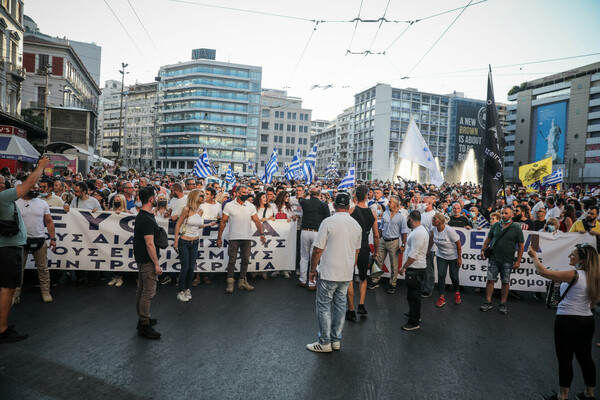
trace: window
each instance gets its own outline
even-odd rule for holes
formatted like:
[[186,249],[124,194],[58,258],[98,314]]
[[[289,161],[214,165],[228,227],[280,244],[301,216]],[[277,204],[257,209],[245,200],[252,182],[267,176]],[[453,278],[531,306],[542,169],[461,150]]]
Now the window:
[[49,55],[45,54],[39,54],[39,67],[38,67],[40,70],[45,68],[45,67],[49,65]]
[[262,122],[261,125],[261,129],[266,130],[270,129],[269,128],[269,122]]
[[269,135],[263,134],[261,134],[261,142],[268,142]]
[[262,109],[262,114],[261,114],[263,118],[266,118],[270,117],[270,110],[268,109]]
[[286,129],[289,133],[291,130],[291,125],[288,124],[286,128]]
[[289,144],[290,144],[290,137],[286,137],[286,143]]
[[40,86],[37,89],[38,107],[45,107],[46,101],[45,87]]
[[302,153],[302,157],[306,157],[307,153],[306,150],[303,150]]
[[295,137],[291,137],[290,140],[291,138],[291,144],[295,144]]
[[283,136],[279,136],[279,143],[283,143]]
[[281,155],[282,155],[282,150],[280,147],[278,150],[278,154]]
[[292,113],[292,119],[296,119],[297,114],[296,113]]
[[290,116],[293,114],[290,112],[287,113],[287,118],[289,119],[293,118]]
[[261,155],[266,155],[267,153],[267,147],[261,147],[260,152]]
[[292,128],[292,132],[296,132],[296,125],[292,125],[291,128]]

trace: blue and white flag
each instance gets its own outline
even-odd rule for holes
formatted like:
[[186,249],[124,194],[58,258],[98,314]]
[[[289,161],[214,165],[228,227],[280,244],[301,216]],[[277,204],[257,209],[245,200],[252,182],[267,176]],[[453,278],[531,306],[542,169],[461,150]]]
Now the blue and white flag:
[[338,187],[338,191],[340,189],[346,188],[350,188],[355,186],[355,168],[353,164],[352,166],[349,170],[346,175],[343,179]]
[[332,176],[336,178],[339,177],[339,172],[336,166],[336,153],[334,153],[330,163],[326,166],[325,171],[325,177],[327,180],[329,176]]
[[559,184],[564,182],[563,181],[563,173],[562,168],[559,168],[551,174],[543,178],[542,183],[542,185],[546,186]]
[[286,178],[289,180],[293,179],[297,179],[302,176],[302,170],[300,160],[300,151],[298,148],[297,152],[292,159],[292,160],[289,166],[288,171],[286,174]]
[[528,187],[532,189],[532,190],[539,191],[541,190],[541,185],[539,181],[536,181]]
[[482,216],[484,215],[478,214],[477,220],[478,228],[489,228],[490,226],[490,224],[485,217]]
[[250,161],[252,160],[248,160],[248,168],[252,170],[253,175],[256,176],[256,171],[254,166],[252,162]]
[[269,185],[272,181],[273,175],[278,171],[278,167],[277,163],[278,163],[277,149],[274,148],[274,149],[269,160],[268,161],[265,165],[265,172],[262,178],[263,183],[269,183]]
[[425,167],[428,170],[431,182],[438,187],[444,183],[444,180],[435,161],[434,156],[422,136],[414,120],[411,118],[402,146],[398,155],[398,157],[411,161]]
[[213,172],[211,168],[211,164],[208,157],[207,151],[205,148],[203,153],[194,164],[193,172],[196,177],[203,178],[212,175]]
[[236,184],[236,180],[235,176],[231,167],[231,165],[229,165],[226,175],[226,180],[232,187]]
[[305,183],[308,185],[312,184],[315,176],[315,169],[317,149],[317,143],[316,141],[311,150],[307,156],[302,167],[303,173],[305,179]]

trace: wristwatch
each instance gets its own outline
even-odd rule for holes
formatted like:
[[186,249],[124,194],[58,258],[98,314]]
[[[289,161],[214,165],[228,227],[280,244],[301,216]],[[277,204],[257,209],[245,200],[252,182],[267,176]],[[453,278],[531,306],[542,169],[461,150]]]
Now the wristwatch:
[[56,238],[51,238],[50,241],[56,241]]

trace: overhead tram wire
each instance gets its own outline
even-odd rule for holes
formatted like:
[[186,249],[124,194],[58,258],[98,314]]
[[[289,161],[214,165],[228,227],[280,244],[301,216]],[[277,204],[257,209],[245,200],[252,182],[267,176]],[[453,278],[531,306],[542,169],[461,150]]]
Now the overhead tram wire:
[[[169,0],[173,2],[194,5],[225,10],[241,12],[249,13],[268,16],[290,19],[297,20],[315,22],[318,20],[313,19],[281,14],[272,13],[253,10],[236,8],[232,7],[222,6],[195,2],[187,0]],[[318,21],[319,22],[323,21]]]
[[363,0],[361,0],[361,2],[360,4],[357,18],[355,18],[355,24],[350,42],[348,46],[348,50],[347,50],[346,54],[351,51],[351,47],[357,30],[358,23],[360,20],[360,16],[362,9],[363,4]]
[[431,46],[427,51],[418,61],[411,69],[402,79],[404,79],[408,77],[417,67],[430,52],[443,37],[460,17],[467,9],[471,4],[474,0],[470,0],[468,4],[464,7],[463,7],[461,11],[444,31]]
[[365,57],[366,56],[370,53],[372,48],[377,38],[380,31],[382,25],[385,20],[385,17],[390,4],[390,0],[388,0],[383,14],[382,18],[380,18],[380,22],[374,36],[368,51],[369,53],[365,53]]
[[119,18],[110,5],[107,0],[103,0],[113,15],[119,23],[128,36],[132,42],[133,44],[142,56],[147,63],[149,63],[148,59],[146,57],[137,44],[131,35],[125,27]]
[[299,66],[307,49],[316,30],[319,23],[320,22],[316,21],[313,29],[307,41],[292,73],[288,81],[288,86],[289,86],[295,74],[295,73]]
[[159,50],[149,33],[144,24],[140,18],[130,0],[127,0],[128,3],[134,14],[145,32],[148,38],[152,44],[158,54],[158,55],[162,57],[162,55]]

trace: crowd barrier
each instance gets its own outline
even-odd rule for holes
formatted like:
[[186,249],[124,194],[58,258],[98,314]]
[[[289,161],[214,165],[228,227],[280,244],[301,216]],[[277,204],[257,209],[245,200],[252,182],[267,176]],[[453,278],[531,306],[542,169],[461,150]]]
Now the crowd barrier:
[[[57,246],[56,252],[48,251],[48,268],[59,270],[85,270],[131,272],[137,271],[133,253],[133,237],[135,216],[110,212],[93,213],[85,210],[72,209],[67,213],[61,208],[51,208],[52,217],[56,228]],[[563,270],[568,268],[568,255],[575,244],[587,242],[595,246],[595,237],[589,234],[559,232],[554,235],[549,233],[524,231],[525,249],[520,268],[512,273],[511,285],[515,290],[534,291],[545,291],[546,280],[537,274],[531,260],[525,253],[535,234],[539,237],[539,257],[546,266],[552,269]],[[295,270],[296,240],[297,231],[295,222],[279,221],[270,221],[262,224],[267,239],[264,245],[259,240],[258,231],[254,233],[248,271]],[[481,259],[480,250],[489,230],[468,230],[456,227],[462,243],[462,264],[460,272],[461,286],[485,287],[487,262]],[[218,248],[216,244],[218,225],[204,229],[200,238],[196,272],[225,272],[227,265],[228,227],[223,233],[223,248]],[[176,253],[171,246],[161,251],[160,260],[161,268],[167,272],[179,272],[180,264]],[[157,222],[168,232],[169,242],[173,244],[175,221],[157,217]],[[29,256],[27,266],[33,268],[33,258]],[[389,276],[389,270],[384,266],[385,276]]]

